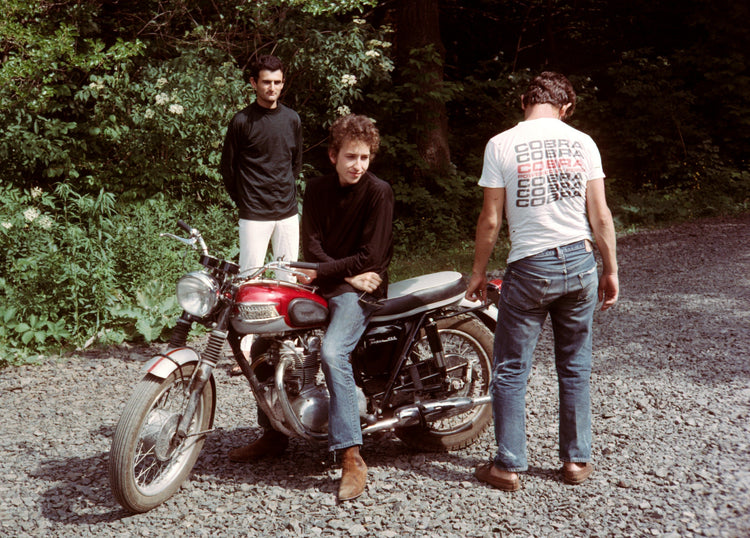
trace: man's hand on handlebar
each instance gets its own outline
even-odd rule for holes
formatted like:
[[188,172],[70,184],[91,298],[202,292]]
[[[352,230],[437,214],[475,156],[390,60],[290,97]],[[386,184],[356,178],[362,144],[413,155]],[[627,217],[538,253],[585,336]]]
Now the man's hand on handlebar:
[[299,268],[295,269],[295,273],[302,273],[302,275],[297,274],[297,281],[302,284],[309,284],[317,278],[317,270],[313,269],[306,269]]

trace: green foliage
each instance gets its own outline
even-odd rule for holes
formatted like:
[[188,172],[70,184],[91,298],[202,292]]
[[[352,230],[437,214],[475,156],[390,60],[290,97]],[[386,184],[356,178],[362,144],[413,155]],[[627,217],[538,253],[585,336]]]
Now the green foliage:
[[190,196],[197,200],[218,201],[227,199],[222,190],[215,188],[222,183],[218,170],[225,129],[232,115],[246,104],[249,85],[243,81],[242,72],[220,51],[195,46],[178,50],[174,58],[144,66],[129,74],[117,72],[104,75],[91,75],[91,82],[76,93],[75,99],[91,109],[91,115],[82,127],[88,135],[87,147],[100,157],[107,156],[106,160],[85,163],[91,170],[88,180],[89,187],[97,188],[107,183],[127,198],[150,196],[159,192],[167,192],[176,196]]
[[[143,287],[136,290],[134,304],[112,309],[110,313],[121,323],[125,321],[133,323],[132,329],[134,333],[141,335],[147,343],[160,339],[165,330],[173,327],[180,311],[172,286],[168,286],[160,279],[150,281]],[[126,331],[117,331],[110,328],[111,332],[108,336],[108,341],[124,340],[133,336]]]
[[440,56],[432,45],[411,51],[409,64],[400,68],[400,83],[374,86],[369,97],[381,131],[382,145],[381,153],[374,162],[374,171],[392,184],[396,202],[395,235],[409,250],[444,248],[473,236],[473,230],[481,203],[481,190],[476,186],[477,178],[454,168],[450,173],[438,175],[428,172],[428,167],[420,153],[416,142],[429,126],[429,120],[415,121],[421,107],[431,100],[451,102],[464,93],[464,84],[432,80],[435,74],[424,68],[428,64],[440,62]]
[[381,33],[377,33],[363,19],[355,17],[342,23],[335,19],[319,21],[314,26],[298,28],[294,37],[283,37],[278,40],[279,53],[288,59],[288,69],[294,78],[293,86],[290,90],[289,101],[300,111],[304,125],[314,125],[326,128],[336,117],[347,114],[356,108],[357,102],[363,100],[363,90],[369,85],[390,81],[389,74],[393,67],[392,61],[388,56],[389,43]]
[[314,15],[345,13],[361,10],[364,6],[373,6],[377,5],[377,0],[337,0],[333,2],[329,0],[287,0],[286,3],[299,8],[304,12]]
[[107,254],[107,246],[117,233],[113,219],[114,199],[111,194],[102,191],[96,196],[76,194],[61,183],[52,193],[37,187],[25,192],[8,185],[0,186],[0,250],[5,254],[0,271],[4,276],[0,282],[0,299],[17,322],[12,333],[6,335],[12,346],[35,344],[40,347],[76,334],[84,328],[99,325],[102,313],[119,291],[111,260]]
[[178,202],[163,196],[123,205],[110,193],[102,191],[97,196],[77,193],[65,184],[58,184],[52,192],[37,187],[24,191],[8,185],[0,185],[0,249],[5,255],[0,261],[0,319],[0,355],[5,363],[16,362],[37,352],[71,346],[85,347],[94,343],[114,343],[136,339],[151,341],[162,337],[165,329],[171,327],[179,313],[174,296],[174,283],[185,271],[198,269],[196,253],[158,235],[162,232],[177,232],[176,221],[181,217],[203,231],[216,254],[236,257],[236,218],[220,207],[192,205],[188,201]]
[[42,314],[41,317],[35,314],[31,314],[26,321],[19,321],[17,315],[17,309],[13,306],[4,308],[0,315],[1,324],[0,329],[0,338],[16,346],[20,345],[27,346],[43,346],[50,338],[59,343],[64,339],[70,336],[63,319],[59,319],[55,322],[49,320],[47,314]]
[[73,98],[89,73],[125,73],[132,64],[132,59],[143,51],[141,41],[126,42],[119,40],[107,47],[101,39],[84,35],[93,25],[93,13],[87,5],[55,5],[39,0],[29,2],[12,0],[1,7],[0,44],[5,51],[0,70],[0,108],[5,112],[0,119],[0,158],[3,164],[3,178],[20,185],[28,185],[31,179],[46,184],[62,177],[74,179],[88,172],[80,157],[90,151],[86,134],[80,124],[85,113]]

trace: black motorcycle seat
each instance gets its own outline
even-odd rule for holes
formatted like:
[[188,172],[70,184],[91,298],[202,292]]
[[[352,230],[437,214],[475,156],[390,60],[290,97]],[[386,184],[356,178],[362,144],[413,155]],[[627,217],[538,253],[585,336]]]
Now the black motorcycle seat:
[[420,276],[390,284],[388,288],[388,296],[376,311],[371,319],[371,322],[380,322],[415,314],[431,309],[449,305],[459,302],[464,295],[467,287],[460,272],[445,271]]

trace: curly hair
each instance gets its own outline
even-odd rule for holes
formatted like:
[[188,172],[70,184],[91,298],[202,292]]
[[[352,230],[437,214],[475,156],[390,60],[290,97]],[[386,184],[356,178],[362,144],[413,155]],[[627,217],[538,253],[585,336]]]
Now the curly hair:
[[538,104],[550,104],[561,109],[565,104],[570,104],[564,117],[566,119],[572,115],[575,108],[576,94],[571,82],[564,75],[550,71],[545,71],[533,79],[525,93],[521,97],[524,108]]
[[371,158],[378,152],[380,141],[380,137],[378,129],[370,119],[363,115],[358,115],[350,114],[339,118],[330,126],[329,143],[329,152],[336,155],[346,140],[362,141],[370,147]]

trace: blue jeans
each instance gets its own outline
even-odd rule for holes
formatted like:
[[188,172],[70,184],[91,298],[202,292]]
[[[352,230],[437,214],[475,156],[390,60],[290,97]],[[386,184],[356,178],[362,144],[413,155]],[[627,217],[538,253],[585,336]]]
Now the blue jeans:
[[362,335],[375,308],[359,301],[359,293],[348,292],[329,299],[330,321],[322,342],[321,355],[322,368],[330,395],[328,419],[328,445],[330,451],[361,445],[362,441],[358,396],[350,356]]
[[597,300],[597,274],[595,258],[583,240],[572,244],[548,250],[509,264],[504,277],[498,309],[498,320],[495,337],[493,374],[491,389],[496,438],[498,449],[494,462],[498,468],[514,472],[527,470],[525,411],[525,397],[533,353],[547,315],[551,317],[559,393],[559,457],[564,462],[587,462],[591,455],[591,407],[590,402],[591,342],[592,322]]
[[[362,438],[357,390],[350,358],[351,354],[365,330],[376,307],[359,301],[360,293],[348,292],[329,299],[330,321],[322,342],[321,355],[321,364],[329,392],[328,443],[330,451],[341,449],[363,444]],[[265,430],[272,429],[270,421],[263,411],[258,406],[258,423]]]

